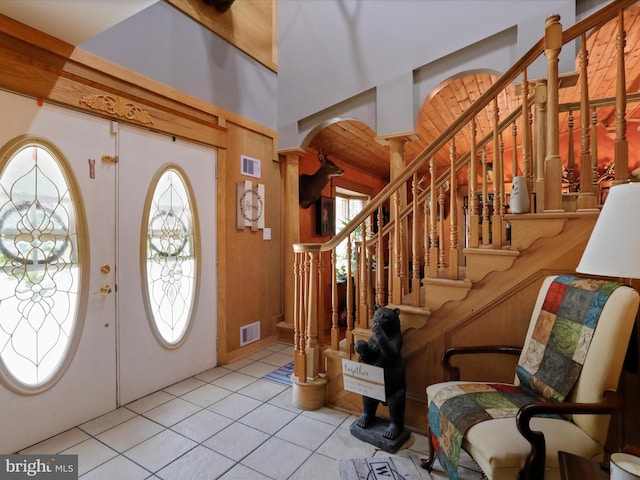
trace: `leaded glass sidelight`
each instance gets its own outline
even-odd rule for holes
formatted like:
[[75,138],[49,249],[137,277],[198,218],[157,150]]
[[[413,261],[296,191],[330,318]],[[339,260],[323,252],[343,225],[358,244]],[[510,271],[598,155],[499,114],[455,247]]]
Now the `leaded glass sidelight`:
[[0,182],[0,357],[3,376],[13,386],[24,391],[44,389],[61,375],[67,360],[71,357],[80,330],[78,316],[81,282],[81,256],[79,246],[77,204],[62,157],[54,147],[36,139],[23,139],[7,149],[1,159]]
[[191,195],[181,173],[173,166],[163,171],[155,184],[147,212],[145,256],[146,269],[147,303],[152,319],[152,325],[161,342],[170,347],[179,346],[189,330],[196,289],[196,253],[194,233],[194,213],[192,207]]

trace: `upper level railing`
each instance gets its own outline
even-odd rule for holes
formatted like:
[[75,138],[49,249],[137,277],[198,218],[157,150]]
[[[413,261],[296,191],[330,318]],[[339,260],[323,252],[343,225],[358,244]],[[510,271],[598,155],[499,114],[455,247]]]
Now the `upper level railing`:
[[[628,95],[625,89],[624,12],[636,0],[617,0],[563,32],[559,16],[547,18],[544,37],[539,40],[408,165],[335,236],[325,244],[294,244],[294,375],[300,384],[315,379],[324,371],[319,355],[322,343],[336,350],[352,351],[354,328],[367,328],[375,304],[403,304],[428,311],[430,303],[421,288],[425,279],[469,280],[465,267],[465,253],[471,249],[502,250],[509,247],[510,178],[505,173],[524,177],[529,211],[532,216],[568,210],[596,210],[603,199],[603,178],[613,184],[629,181],[625,114],[627,101],[640,102],[639,94]],[[615,97],[591,99],[588,92],[588,56],[586,34],[617,18],[618,36],[616,44],[617,78]],[[562,80],[558,73],[558,59],[562,46],[580,37],[581,45],[579,57],[580,102],[560,105],[559,96]],[[597,108],[614,105],[616,112],[615,160],[607,172],[599,173],[596,137],[592,134]],[[347,240],[347,257],[356,259],[354,268],[347,262],[345,305],[339,312],[338,281],[335,265],[336,246]],[[559,149],[559,121],[568,117],[569,147],[563,162]],[[547,79],[528,80],[528,69],[540,58],[546,59]],[[479,137],[475,118],[481,114],[491,117],[492,130]],[[580,151],[577,155],[573,147],[574,112],[579,113]],[[511,165],[505,169],[504,138],[507,134],[512,136]],[[460,175],[469,175],[465,203],[457,185]],[[449,167],[438,172],[436,159],[448,155]],[[457,155],[456,142],[468,144],[471,148],[463,155]],[[515,88],[519,102],[510,105],[506,99]],[[383,208],[390,210],[390,222],[384,223]],[[365,233],[355,241],[356,228]],[[429,178],[429,185],[422,185],[422,178]],[[327,277],[330,291],[324,291]],[[328,310],[324,298],[331,298]],[[329,329],[329,340],[324,334]]]

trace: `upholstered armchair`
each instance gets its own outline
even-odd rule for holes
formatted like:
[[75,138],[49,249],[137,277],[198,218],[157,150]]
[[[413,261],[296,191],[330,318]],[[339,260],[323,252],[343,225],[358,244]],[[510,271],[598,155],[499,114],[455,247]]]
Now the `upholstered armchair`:
[[[430,456],[423,461],[423,466],[430,470],[436,457],[451,479],[457,478],[457,457],[461,448],[469,454],[490,480],[547,480],[560,478],[558,451],[565,451],[595,461],[603,460],[610,415],[619,408],[621,401],[616,392],[628,343],[638,308],[639,296],[635,289],[610,282],[569,276],[551,276],[544,280],[535,304],[523,347],[474,347],[452,348],[444,353],[442,363],[449,373],[451,381],[430,385],[426,390],[429,407],[428,432],[431,445]],[[460,381],[460,371],[449,362],[456,355],[482,354],[487,352],[519,355],[518,365],[513,384]]]

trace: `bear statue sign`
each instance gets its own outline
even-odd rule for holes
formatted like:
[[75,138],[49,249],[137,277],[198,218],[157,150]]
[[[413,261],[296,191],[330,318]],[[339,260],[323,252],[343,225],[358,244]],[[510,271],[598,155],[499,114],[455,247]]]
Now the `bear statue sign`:
[[[361,384],[369,384],[362,393],[363,414],[351,425],[350,432],[356,437],[391,453],[397,451],[410,437],[410,431],[405,428],[404,423],[406,396],[406,383],[404,362],[401,351],[402,347],[402,334],[400,326],[399,309],[384,308],[376,305],[372,321],[371,336],[368,341],[360,340],[356,341],[355,350],[359,355],[362,369],[345,363],[348,371],[343,370],[343,377],[348,384],[350,377],[369,377]],[[375,416],[380,403],[388,407],[390,422],[386,422]],[[382,383],[378,374],[380,368],[382,372]],[[370,368],[368,366],[378,367],[378,370]]]

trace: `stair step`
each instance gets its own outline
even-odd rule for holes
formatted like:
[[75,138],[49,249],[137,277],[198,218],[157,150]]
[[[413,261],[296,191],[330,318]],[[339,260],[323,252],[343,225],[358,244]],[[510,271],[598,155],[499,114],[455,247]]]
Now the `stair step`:
[[481,248],[470,248],[464,249],[464,253],[467,265],[465,278],[472,282],[477,282],[481,280],[488,274],[495,271],[504,271],[509,269],[519,255],[519,251],[515,249],[501,249]]
[[421,288],[425,306],[432,311],[436,310],[449,301],[458,301],[464,299],[471,289],[473,284],[469,279],[459,280],[454,280],[439,278],[431,278],[427,277],[422,280],[423,287]]
[[431,311],[429,308],[421,307],[415,307],[410,305],[400,304],[402,305],[388,304],[385,308],[399,308],[400,310],[401,329],[403,333],[407,330],[412,329],[420,329],[425,325],[427,320],[431,315]]

